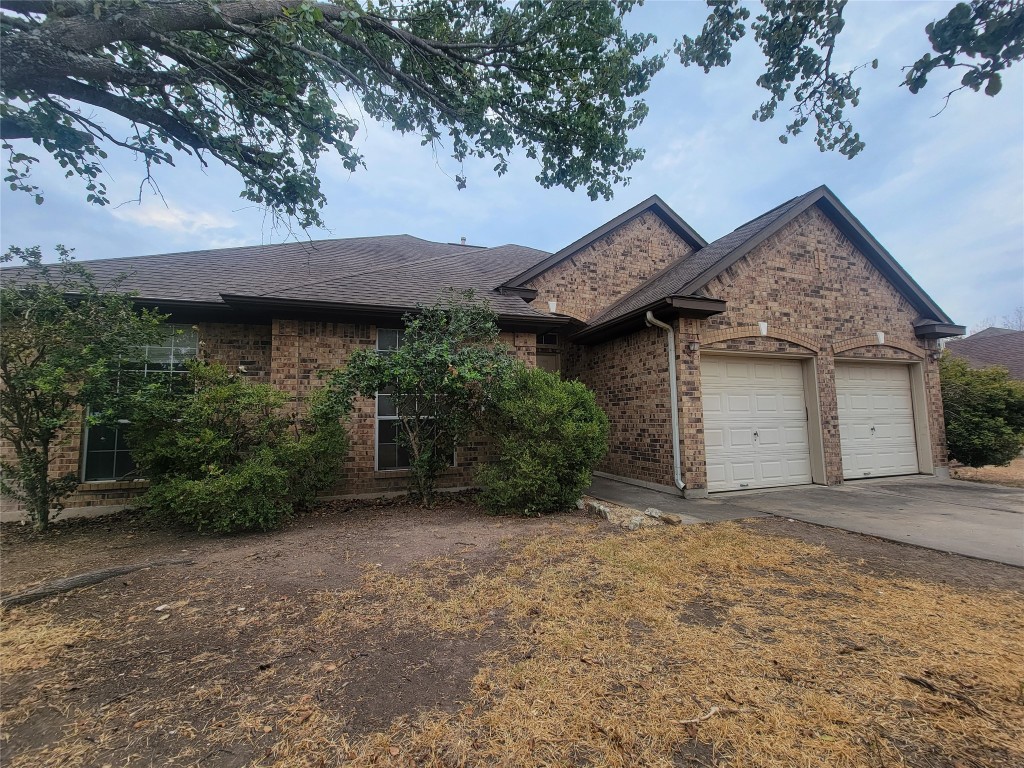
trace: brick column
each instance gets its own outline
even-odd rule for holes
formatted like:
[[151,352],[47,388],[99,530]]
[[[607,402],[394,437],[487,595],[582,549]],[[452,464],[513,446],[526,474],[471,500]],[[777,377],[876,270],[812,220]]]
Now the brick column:
[[928,422],[933,464],[937,471],[936,474],[948,474],[948,459],[938,360],[931,360],[927,354],[923,360]]
[[827,347],[819,353],[816,359],[816,366],[824,458],[825,478],[827,485],[838,485],[843,483],[843,474],[838,412],[838,405],[835,381],[835,359]]
[[687,347],[690,342],[700,342],[700,320],[680,318],[676,327],[677,384],[678,388],[683,477],[686,487],[684,494],[689,497],[701,497],[707,494],[706,457],[700,371],[700,351],[689,352]]

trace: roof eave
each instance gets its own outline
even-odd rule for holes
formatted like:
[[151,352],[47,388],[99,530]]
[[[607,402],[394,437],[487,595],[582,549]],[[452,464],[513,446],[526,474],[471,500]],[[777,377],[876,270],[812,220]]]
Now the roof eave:
[[[230,294],[221,294],[222,300],[231,307],[250,311],[259,309],[265,312],[273,312],[274,316],[285,315],[304,317],[314,315],[321,319],[325,316],[341,319],[356,318],[367,321],[381,320],[392,321],[401,319],[404,315],[420,311],[418,306],[386,306],[287,298]],[[496,313],[499,325],[504,330],[523,330],[543,332],[572,325],[575,319],[560,315]]]
[[502,286],[497,289],[500,294],[507,295],[516,296],[523,299],[528,302],[535,300],[539,292],[535,289],[517,286]]
[[965,335],[967,330],[965,326],[956,325],[951,323],[929,320],[915,322],[915,334],[917,338],[926,339],[936,339],[956,337]]
[[588,326],[570,336],[570,340],[576,343],[587,345],[601,342],[644,327],[646,323],[646,315],[648,311],[652,312],[660,319],[679,317],[703,319],[714,315],[724,313],[727,303],[723,300],[692,296],[673,295],[648,304],[621,316],[595,326]]

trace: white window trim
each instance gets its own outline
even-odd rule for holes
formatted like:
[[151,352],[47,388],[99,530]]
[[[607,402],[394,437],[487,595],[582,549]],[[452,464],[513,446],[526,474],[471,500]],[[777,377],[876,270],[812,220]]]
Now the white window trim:
[[[185,371],[157,369],[149,371],[149,348],[162,348],[169,346],[171,350],[171,365],[175,364],[174,353],[177,348],[175,340],[184,335],[181,331],[188,333],[192,332],[193,324],[169,323],[163,327],[170,329],[169,344],[144,345],[142,348],[143,360],[142,372],[144,376],[155,375],[178,375]],[[89,438],[93,426],[84,423],[82,431],[82,438],[80,450],[80,459],[79,476],[81,484],[121,482],[129,482],[117,477],[86,479],[87,475],[89,454]],[[194,355],[190,357],[183,357],[182,361],[198,358],[199,346],[198,333],[192,333],[194,343],[182,348],[193,350]],[[112,451],[115,455],[115,461],[114,465],[116,470],[116,449],[117,433],[121,426],[115,428],[115,447]],[[120,419],[117,425],[128,424],[128,420]],[[83,415],[84,419],[88,417],[90,411],[87,407]]]

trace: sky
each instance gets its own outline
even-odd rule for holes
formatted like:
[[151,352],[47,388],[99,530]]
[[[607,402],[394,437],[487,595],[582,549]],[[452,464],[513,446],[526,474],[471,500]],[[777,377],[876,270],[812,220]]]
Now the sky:
[[[867,147],[854,159],[818,151],[810,135],[779,141],[789,114],[783,111],[772,121],[760,124],[749,117],[765,98],[755,82],[763,62],[752,40],[742,40],[729,67],[708,74],[670,60],[645,97],[651,114],[630,140],[647,153],[611,201],[590,201],[584,190],[544,189],[536,182],[536,162],[516,155],[506,176],[496,177],[486,160],[461,166],[385,126],[367,121],[356,139],[368,167],[351,174],[333,159],[322,163],[321,181],[329,202],[323,213],[327,229],[309,231],[312,239],[406,233],[431,240],[493,246],[512,242],[554,252],[651,195],[658,194],[709,242],[780,203],[825,183],[956,322],[974,328],[998,320],[1024,304],[1024,63],[1006,72],[1002,92],[994,98],[964,90],[954,95],[943,111],[943,96],[957,85],[957,74],[941,73],[917,96],[900,87],[901,69],[929,49],[925,24],[944,15],[953,3],[852,0],[844,15],[848,23],[838,41],[836,64],[851,66],[879,58],[879,68],[859,71],[857,81],[863,88],[860,106],[848,112]],[[33,176],[47,197],[40,207],[22,193],[0,190],[0,245],[40,245],[50,253],[57,242],[73,248],[80,260],[279,242],[296,236],[273,226],[265,212],[240,199],[241,179],[223,166],[200,167],[194,159],[182,157],[175,168],[160,168],[156,175],[164,199],[146,190],[137,204],[142,164],[111,150],[107,183],[113,205],[102,209],[86,203],[84,186],[46,159]],[[708,11],[703,2],[651,2],[629,15],[629,28],[659,34],[658,50],[668,49],[681,34],[697,34]],[[456,189],[457,173],[468,176],[467,189]]]

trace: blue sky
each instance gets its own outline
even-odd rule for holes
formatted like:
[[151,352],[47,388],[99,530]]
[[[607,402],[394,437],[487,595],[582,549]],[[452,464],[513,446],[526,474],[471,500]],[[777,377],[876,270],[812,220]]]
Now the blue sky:
[[[406,233],[433,240],[492,245],[514,242],[553,252],[652,194],[658,194],[707,239],[715,239],[776,204],[824,183],[828,185],[955,320],[970,327],[1006,315],[1024,303],[1024,64],[1010,70],[996,99],[963,90],[940,115],[943,95],[958,84],[955,75],[938,76],[916,97],[900,86],[901,68],[929,49],[923,27],[946,13],[952,2],[854,2],[846,10],[847,23],[836,54],[840,67],[879,58],[879,69],[857,73],[863,89],[861,106],[849,112],[868,147],[854,160],[819,152],[809,137],[779,143],[787,113],[766,124],[749,119],[764,97],[754,82],[761,62],[751,40],[743,40],[730,67],[708,74],[670,62],[646,96],[651,114],[632,139],[648,153],[612,201],[591,202],[583,191],[545,190],[533,180],[538,168],[526,157],[516,157],[507,176],[496,178],[485,161],[463,167],[384,126],[368,123],[358,137],[368,168],[351,174],[333,160],[322,164],[322,182],[329,201],[324,214],[329,230],[311,232],[314,238]],[[159,170],[157,178],[167,203],[146,192],[142,202],[101,209],[87,204],[82,184],[66,180],[55,164],[44,162],[34,176],[48,197],[42,206],[5,188],[0,195],[0,239],[3,245],[69,245],[81,260],[280,241],[290,236],[274,229],[265,213],[240,199],[241,180],[222,166],[201,169],[193,159],[182,157],[177,168]],[[665,49],[682,33],[696,34],[707,12],[703,2],[653,2],[631,14],[630,27],[657,33]],[[139,162],[111,152],[108,185],[114,203],[135,198],[142,172]],[[454,175],[467,174],[469,188],[456,190]]]

